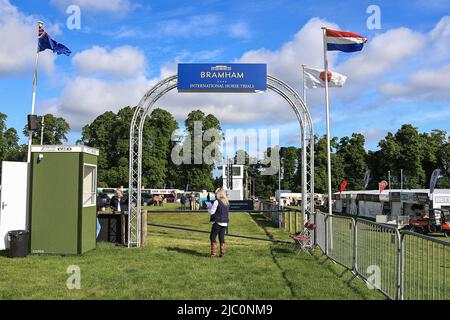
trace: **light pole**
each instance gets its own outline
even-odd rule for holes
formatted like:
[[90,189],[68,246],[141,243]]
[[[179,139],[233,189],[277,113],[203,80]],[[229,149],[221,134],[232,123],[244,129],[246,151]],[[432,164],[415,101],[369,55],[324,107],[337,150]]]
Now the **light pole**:
[[43,145],[43,141],[44,129],[45,125],[44,127],[44,118],[46,117],[42,116],[41,123],[41,141],[40,139],[41,143],[39,144]]

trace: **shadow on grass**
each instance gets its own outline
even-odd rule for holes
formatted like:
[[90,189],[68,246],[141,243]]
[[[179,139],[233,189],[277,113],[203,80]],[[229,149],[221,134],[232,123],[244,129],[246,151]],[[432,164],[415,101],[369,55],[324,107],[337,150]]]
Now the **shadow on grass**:
[[[290,294],[293,299],[298,298],[295,292],[293,283],[288,279],[286,270],[282,268],[277,258],[277,254],[286,254],[292,252],[285,247],[280,247],[280,244],[276,245],[272,244],[270,247],[270,252],[272,260],[279,270],[289,290]],[[266,228],[273,227],[274,225],[272,221],[268,220],[265,216],[261,215],[254,214],[250,214],[250,216],[254,221],[265,233],[268,238],[274,240],[274,235]]]
[[148,231],[148,235],[152,234],[156,234],[160,235],[162,234],[166,235],[170,233],[162,231]]
[[[210,254],[207,252],[200,252],[193,250],[184,248],[172,247],[166,247],[166,250],[186,254],[193,256],[202,257],[210,257]],[[206,248],[205,251],[209,249],[207,248]]]
[[360,296],[364,299],[368,299],[369,297],[366,292],[357,287],[351,284],[355,281],[359,281],[358,277],[354,278],[350,283],[348,282],[354,274],[350,270],[336,263],[325,255],[323,252],[320,256],[316,253],[311,254],[316,260],[319,263],[337,277],[342,278],[346,275],[348,275],[348,279],[345,280],[347,287]]
[[[364,299],[369,298],[368,293],[352,284],[347,282],[352,275],[349,271],[345,272],[343,267],[339,266],[340,272],[335,266],[333,262],[323,254],[319,255],[315,252],[311,254],[316,260],[319,263],[337,277],[341,279],[347,283],[348,288],[360,296]],[[294,254],[292,250],[285,246],[276,245],[272,245],[270,250],[273,261],[280,271],[290,291],[293,298],[297,298],[294,288],[292,284],[287,277],[286,271],[282,268],[277,259],[277,255],[285,255]],[[265,233],[270,239],[274,239],[273,234],[266,229],[269,227],[273,228],[274,226],[273,222],[262,215],[258,215],[250,214],[252,218],[257,224],[257,225],[263,229]],[[344,276],[348,276],[348,279],[345,279]],[[358,281],[356,278],[352,281]]]

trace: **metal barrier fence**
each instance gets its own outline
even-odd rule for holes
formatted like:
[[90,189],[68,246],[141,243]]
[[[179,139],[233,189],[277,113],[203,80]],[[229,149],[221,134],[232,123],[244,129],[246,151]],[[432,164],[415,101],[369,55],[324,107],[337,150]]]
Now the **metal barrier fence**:
[[400,290],[400,263],[401,259],[400,254],[400,232],[394,227],[385,225],[362,219],[356,219],[356,230],[355,273],[391,299],[398,299],[401,297]]
[[449,295],[450,288],[447,288],[447,273],[448,266],[447,261],[450,256],[450,243],[407,231],[401,233],[402,263],[402,298],[406,300],[446,300]]
[[326,227],[325,220],[327,216],[328,215],[322,212],[318,211],[314,214],[314,220],[313,220],[316,226],[316,228],[314,231],[314,235],[315,243],[321,250],[324,254],[326,251]]
[[390,299],[420,300],[446,300],[450,293],[450,288],[447,284],[450,280],[450,274],[447,270],[450,260],[450,242],[448,242],[408,231],[399,231],[396,227],[378,223],[363,219],[356,219],[349,217],[330,215],[318,211],[312,216],[316,225],[314,236],[315,245],[319,247],[326,256],[354,273],[349,282],[359,275],[369,286],[377,289]]
[[327,215],[325,218],[325,234],[329,235],[326,239],[326,255],[330,258],[348,269],[353,270],[355,259],[354,249],[355,245],[355,221],[353,218],[341,216],[333,216]]

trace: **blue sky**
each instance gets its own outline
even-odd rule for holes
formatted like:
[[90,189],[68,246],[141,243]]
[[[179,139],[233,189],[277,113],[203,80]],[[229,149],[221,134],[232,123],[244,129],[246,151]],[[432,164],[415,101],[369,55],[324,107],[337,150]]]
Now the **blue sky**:
[[[8,115],[7,125],[21,131],[31,107],[33,63],[36,42],[34,21],[43,20],[50,34],[73,51],[72,57],[56,57],[49,51],[41,56],[36,113],[52,112],[67,119],[72,128],[69,142],[74,143],[79,137],[81,128],[107,109],[117,111],[121,106],[136,104],[145,92],[160,79],[175,73],[177,62],[266,62],[270,73],[284,80],[301,92],[301,63],[321,68],[323,64],[320,31],[321,25],[356,32],[370,39],[363,52],[351,54],[329,54],[332,69],[349,76],[345,88],[331,90],[332,135],[341,137],[358,131],[366,136],[368,149],[374,149],[378,140],[384,137],[387,131],[395,131],[404,123],[411,123],[422,131],[450,128],[450,2],[442,0],[382,1],[221,1],[57,0],[43,1],[15,0],[0,0],[0,30],[4,37],[0,49],[0,111]],[[280,130],[281,144],[298,145],[298,126],[292,112],[279,96],[269,93],[260,95],[244,94],[180,94],[173,92],[161,100],[159,106],[166,108],[181,122],[188,112],[198,108],[217,115],[225,128],[272,128]],[[317,135],[325,132],[323,90],[308,91],[308,100]],[[81,8],[80,30],[69,30],[66,25],[67,17],[66,8],[73,3]],[[369,30],[366,22],[370,15],[366,12],[369,5],[378,5],[381,11],[381,29]]]

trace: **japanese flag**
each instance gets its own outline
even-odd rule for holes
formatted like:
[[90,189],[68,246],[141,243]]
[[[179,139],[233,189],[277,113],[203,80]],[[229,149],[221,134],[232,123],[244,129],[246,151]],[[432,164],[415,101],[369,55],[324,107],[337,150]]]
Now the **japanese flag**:
[[[312,68],[305,68],[305,77],[306,87],[310,89],[315,88],[321,88],[325,87],[325,72],[321,70]],[[344,87],[347,77],[343,75],[336,72],[328,71],[328,83],[329,87]]]

